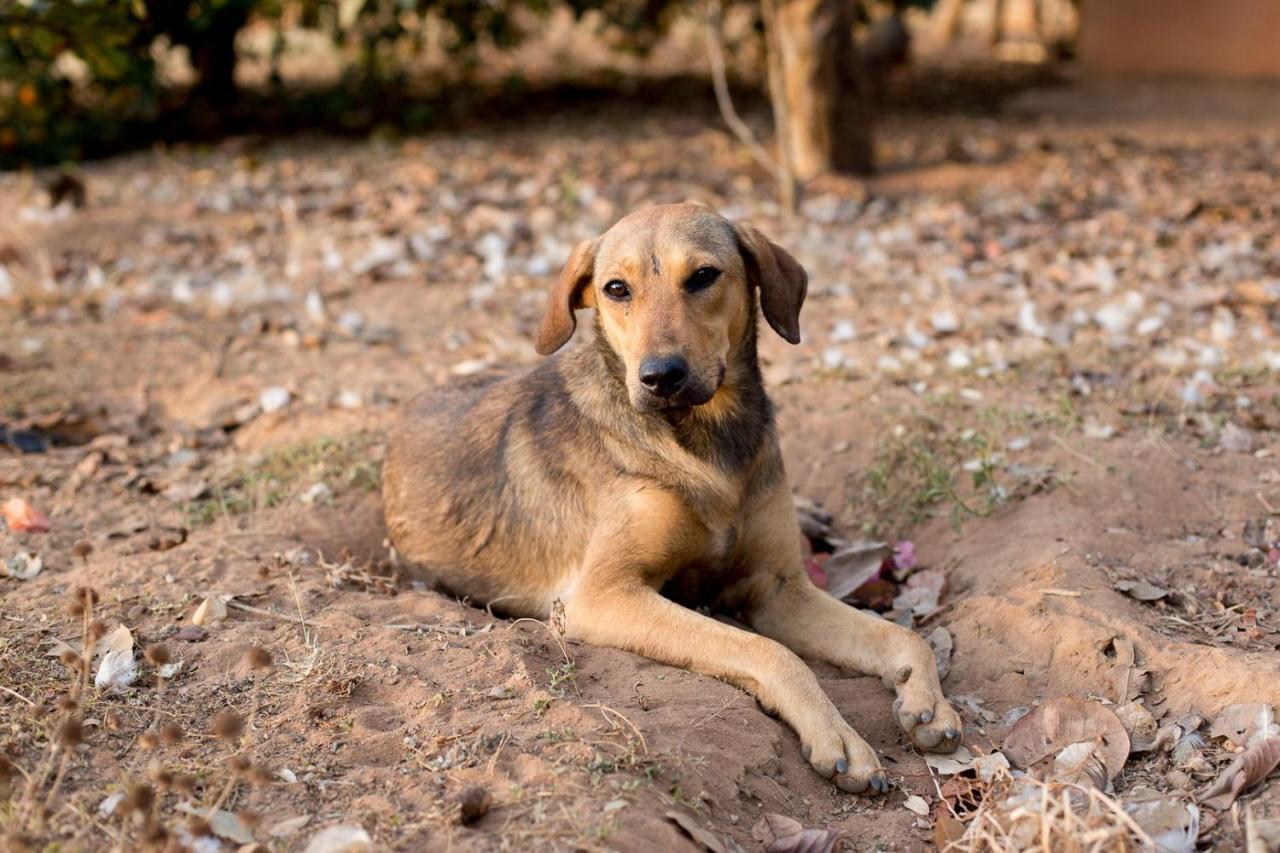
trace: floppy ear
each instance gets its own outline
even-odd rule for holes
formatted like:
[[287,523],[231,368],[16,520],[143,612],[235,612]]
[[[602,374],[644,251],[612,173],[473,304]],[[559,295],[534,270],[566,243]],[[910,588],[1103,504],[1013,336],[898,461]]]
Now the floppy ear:
[[763,313],[770,326],[784,339],[793,345],[800,342],[799,314],[807,292],[807,273],[793,256],[766,238],[763,234],[753,227],[734,225],[740,250],[745,262],[748,280],[758,290]]
[[535,350],[542,355],[549,355],[562,347],[572,336],[576,327],[575,309],[587,306],[584,301],[584,292],[592,280],[598,238],[580,243],[573,251],[551,293],[548,305],[535,338]]

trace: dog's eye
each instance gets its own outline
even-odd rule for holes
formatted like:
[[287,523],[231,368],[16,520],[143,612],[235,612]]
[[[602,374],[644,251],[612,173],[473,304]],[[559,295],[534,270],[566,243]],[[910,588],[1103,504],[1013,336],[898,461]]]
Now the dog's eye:
[[606,283],[603,290],[606,296],[615,301],[624,301],[630,298],[631,292],[625,283],[619,280],[613,280]]
[[685,282],[685,289],[690,292],[695,292],[707,288],[719,278],[721,272],[713,267],[705,266],[695,271]]

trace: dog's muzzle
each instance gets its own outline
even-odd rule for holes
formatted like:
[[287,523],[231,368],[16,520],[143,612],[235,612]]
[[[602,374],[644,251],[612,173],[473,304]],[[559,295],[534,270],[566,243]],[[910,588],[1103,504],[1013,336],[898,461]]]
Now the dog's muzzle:
[[704,404],[714,396],[719,386],[719,380],[714,384],[702,381],[693,373],[687,361],[680,355],[650,356],[642,360],[638,370],[639,388],[634,401],[636,408],[643,412],[691,407]]

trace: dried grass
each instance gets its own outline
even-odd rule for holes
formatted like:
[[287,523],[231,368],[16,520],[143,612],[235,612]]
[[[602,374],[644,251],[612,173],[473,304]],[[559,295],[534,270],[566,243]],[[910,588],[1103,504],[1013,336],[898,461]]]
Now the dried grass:
[[1126,812],[1120,801],[1098,789],[1071,783],[1040,781],[1027,776],[1015,778],[1003,773],[988,785],[980,806],[970,819],[962,836],[941,848],[949,853],[1004,853],[1008,851],[1040,851],[1056,853],[1125,853],[1156,848],[1155,842]]

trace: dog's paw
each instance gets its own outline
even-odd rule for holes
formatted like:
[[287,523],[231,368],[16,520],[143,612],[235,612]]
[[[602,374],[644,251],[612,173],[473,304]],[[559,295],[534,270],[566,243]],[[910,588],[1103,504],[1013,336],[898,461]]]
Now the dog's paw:
[[828,726],[810,740],[803,742],[803,754],[819,775],[831,780],[842,790],[849,793],[873,796],[885,793],[891,788],[889,779],[873,749],[849,726],[841,720],[836,724]]
[[917,748],[930,752],[947,753],[954,751],[960,744],[963,731],[963,726],[959,715],[933,683],[937,679],[931,679],[924,673],[913,673],[910,667],[902,667],[905,672],[899,671],[896,685],[897,697],[892,707],[899,725]]

